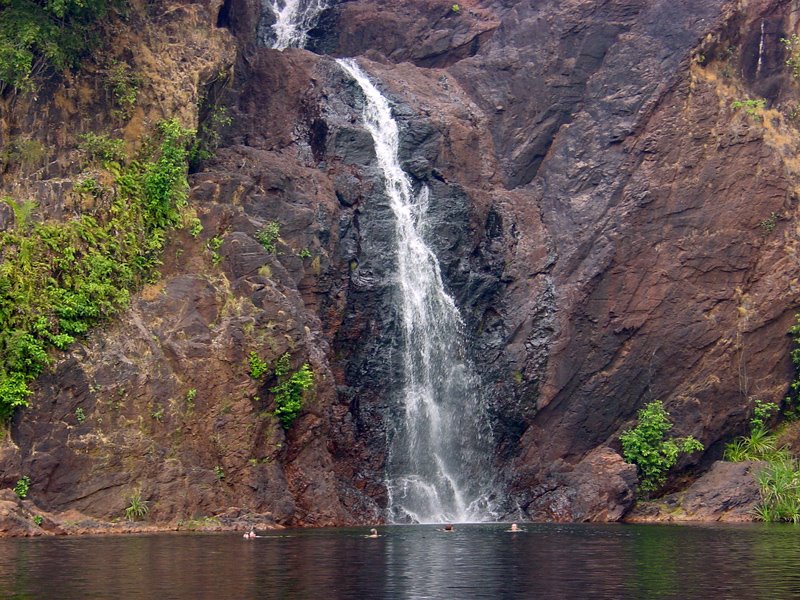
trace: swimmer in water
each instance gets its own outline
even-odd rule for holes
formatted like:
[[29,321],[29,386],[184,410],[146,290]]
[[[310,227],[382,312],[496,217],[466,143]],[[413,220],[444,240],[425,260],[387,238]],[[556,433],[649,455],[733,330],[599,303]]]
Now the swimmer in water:
[[372,538],[376,538],[380,537],[378,532],[377,529],[374,528],[370,529],[370,534],[364,537]]
[[446,524],[444,527],[443,531],[450,532],[454,531],[454,528],[452,524]]
[[512,523],[510,527],[511,528],[505,531],[512,532],[523,532],[524,530],[518,527],[516,523]]
[[242,536],[245,539],[253,539],[257,537],[257,536],[253,528],[252,528]]

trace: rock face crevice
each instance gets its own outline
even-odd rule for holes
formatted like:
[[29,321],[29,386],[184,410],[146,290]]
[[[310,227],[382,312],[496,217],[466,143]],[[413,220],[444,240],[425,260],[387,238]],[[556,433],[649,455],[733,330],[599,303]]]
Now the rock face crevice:
[[[392,103],[401,134],[401,161],[416,185],[431,189],[429,238],[466,325],[471,360],[481,375],[496,441],[495,463],[508,515],[554,520],[618,520],[634,502],[635,470],[619,457],[618,435],[647,401],[664,400],[679,435],[694,435],[710,449],[679,464],[689,474],[711,464],[726,441],[744,430],[752,397],[780,401],[791,375],[787,331],[798,301],[796,236],[798,140],[795,116],[798,93],[780,40],[796,31],[796,2],[666,1],[464,2],[454,6],[425,0],[397,3],[355,0],[335,4],[323,14],[306,50],[274,51],[257,45],[261,3],[248,0],[185,7],[198,31],[206,28],[237,46],[218,65],[235,64],[235,74],[224,90],[210,63],[199,70],[188,99],[210,94],[227,106],[234,123],[223,128],[220,149],[192,175],[191,202],[204,228],[198,239],[179,231],[165,253],[161,281],[139,292],[125,315],[79,344],[38,382],[35,407],[18,415],[0,456],[6,486],[29,473],[33,499],[49,510],[76,509],[96,517],[118,517],[136,489],[151,503],[153,519],[166,520],[217,514],[233,506],[281,523],[323,525],[381,520],[388,499],[383,481],[390,424],[402,413],[395,394],[401,371],[392,243],[395,232],[369,135],[360,124],[364,98],[330,56],[354,55]],[[254,351],[271,364],[288,351],[294,370],[307,361],[315,371],[315,389],[296,423],[285,432],[273,417],[275,376],[256,382],[247,373],[247,356]],[[4,189],[34,194],[53,216],[63,215],[60,191],[69,173],[63,158],[31,179],[3,177]],[[33,99],[4,114],[3,135],[77,119],[81,102],[22,120]],[[131,132],[164,108],[160,82],[149,88]],[[280,231],[272,252],[258,242],[259,232],[275,221]],[[732,104],[757,97],[767,101],[752,115]],[[89,418],[78,424],[77,407]]]

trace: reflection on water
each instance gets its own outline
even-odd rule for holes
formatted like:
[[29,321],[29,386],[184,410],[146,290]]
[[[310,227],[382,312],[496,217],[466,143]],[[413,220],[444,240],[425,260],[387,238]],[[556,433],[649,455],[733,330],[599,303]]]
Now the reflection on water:
[[269,534],[248,542],[236,534],[167,534],[147,536],[0,540],[0,597],[11,599],[193,599],[444,598],[525,598],[768,599],[800,598],[800,531],[790,526],[526,525],[525,533],[508,533],[506,525],[461,525],[451,534],[430,526],[397,526],[382,528],[380,539],[365,538],[366,529],[301,530]]

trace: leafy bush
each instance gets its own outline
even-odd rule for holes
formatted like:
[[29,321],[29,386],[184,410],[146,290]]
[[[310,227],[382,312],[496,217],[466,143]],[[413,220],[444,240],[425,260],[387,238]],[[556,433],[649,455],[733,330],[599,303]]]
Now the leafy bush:
[[312,387],[314,379],[313,372],[307,362],[287,379],[281,382],[270,390],[275,396],[275,409],[274,413],[278,418],[285,429],[289,428],[300,413],[302,407],[304,392]]
[[624,431],[620,437],[625,461],[637,465],[640,478],[640,489],[646,492],[655,491],[665,483],[667,471],[676,464],[679,454],[703,450],[703,445],[693,437],[679,438],[667,438],[666,434],[672,427],[668,414],[661,401],[653,401],[638,411],[638,424],[634,428]]

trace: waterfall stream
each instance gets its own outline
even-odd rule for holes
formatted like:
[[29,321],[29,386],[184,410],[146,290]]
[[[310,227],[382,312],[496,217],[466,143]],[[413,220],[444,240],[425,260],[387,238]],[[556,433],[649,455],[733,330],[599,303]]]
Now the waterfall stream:
[[[396,300],[402,320],[402,361],[404,380],[399,396],[403,416],[390,424],[386,482],[389,495],[389,519],[396,522],[449,522],[484,521],[493,519],[492,437],[487,415],[480,396],[480,383],[466,357],[462,321],[454,301],[445,291],[438,261],[422,234],[426,227],[429,190],[423,186],[416,194],[398,159],[399,130],[387,101],[353,59],[338,59],[338,63],[359,85],[365,97],[364,123],[373,139],[378,163],[395,221],[397,252]],[[270,32],[263,32],[263,40],[276,49],[305,46],[309,32],[330,0],[263,0],[275,19]]]
[[281,50],[288,48],[302,48],[306,45],[308,33],[315,25],[320,15],[329,5],[328,0],[264,0],[265,7],[269,9],[275,20],[268,31],[261,31],[262,42],[276,49]]
[[404,382],[401,392],[405,418],[393,423],[387,463],[387,485],[390,497],[390,518],[396,521],[438,522],[487,520],[492,518],[490,497],[492,492],[491,461],[492,445],[490,428],[480,396],[480,384],[465,355],[463,324],[454,301],[445,291],[437,257],[423,239],[430,191],[424,186],[415,195],[410,179],[402,169],[398,157],[398,128],[387,100],[352,59],[338,59],[338,63],[359,85],[365,96],[364,123],[373,139],[378,163],[396,223],[397,265],[397,299],[402,317]]

